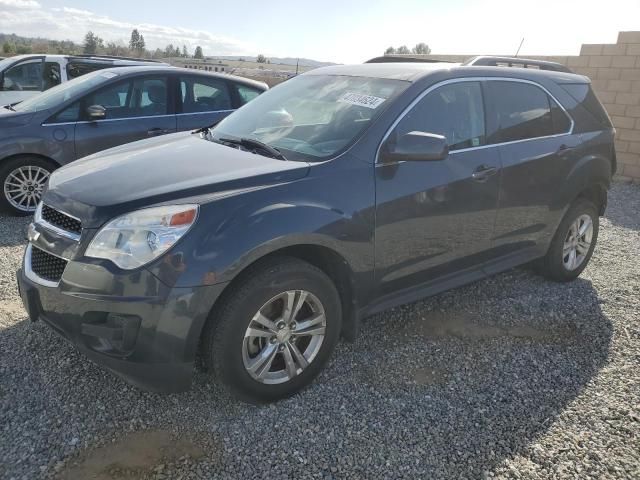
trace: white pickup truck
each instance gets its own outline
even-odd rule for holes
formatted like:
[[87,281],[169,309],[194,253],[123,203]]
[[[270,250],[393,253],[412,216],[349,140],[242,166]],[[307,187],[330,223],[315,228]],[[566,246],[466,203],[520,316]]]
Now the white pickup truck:
[[151,64],[158,66],[158,61],[121,57],[93,55],[56,55],[34,54],[32,55],[20,55],[6,58],[0,61],[0,106],[14,104],[59,84],[95,70],[123,66]]

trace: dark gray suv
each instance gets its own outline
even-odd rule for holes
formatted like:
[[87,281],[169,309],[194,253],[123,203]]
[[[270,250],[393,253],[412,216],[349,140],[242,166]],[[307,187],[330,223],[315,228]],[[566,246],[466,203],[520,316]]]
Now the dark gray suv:
[[58,167],[95,152],[133,141],[179,131],[200,128],[217,122],[267,89],[264,83],[228,75],[159,65],[111,68],[89,73],[55,87],[15,105],[0,108],[0,184],[3,188],[0,197],[0,208],[18,214],[28,214],[34,212],[44,186],[51,172]]
[[583,272],[594,250],[615,164],[614,129],[584,76],[542,69],[395,63],[318,68],[277,86],[209,129],[138,142],[102,152],[54,171],[29,231],[30,240],[17,281],[30,318],[46,322],[94,360],[142,387],[164,391],[188,389],[197,354],[220,382],[249,400],[272,400],[290,395],[311,382],[325,365],[340,336],[355,338],[362,318],[532,261],[543,275],[557,281],[570,281]]

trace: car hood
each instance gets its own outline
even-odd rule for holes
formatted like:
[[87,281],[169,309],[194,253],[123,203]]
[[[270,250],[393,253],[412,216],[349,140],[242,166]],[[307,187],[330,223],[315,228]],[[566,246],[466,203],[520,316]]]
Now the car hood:
[[305,176],[309,170],[309,163],[277,160],[208,141],[200,135],[183,132],[153,139],[141,141],[103,151],[72,163],[58,170],[51,175],[44,202],[82,220],[84,228],[97,228],[111,218],[135,209],[168,202],[206,202],[225,193],[277,183],[288,182]]

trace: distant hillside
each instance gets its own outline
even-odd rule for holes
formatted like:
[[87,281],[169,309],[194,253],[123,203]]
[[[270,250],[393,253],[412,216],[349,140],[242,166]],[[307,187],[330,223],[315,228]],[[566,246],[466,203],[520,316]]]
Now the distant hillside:
[[[282,64],[295,66],[298,61],[300,66],[316,68],[324,66],[336,65],[336,63],[319,61],[305,58],[285,57],[267,57],[272,64]],[[240,59],[253,62],[256,60],[256,56],[208,56],[206,58],[226,60],[238,60]]]

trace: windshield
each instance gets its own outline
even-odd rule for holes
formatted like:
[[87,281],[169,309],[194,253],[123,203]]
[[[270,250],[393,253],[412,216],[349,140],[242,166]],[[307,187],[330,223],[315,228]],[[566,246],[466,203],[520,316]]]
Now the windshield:
[[103,70],[84,75],[54,87],[42,93],[28,99],[14,106],[15,111],[32,112],[47,110],[58,106],[84,92],[118,75],[113,72]]
[[397,95],[410,84],[403,81],[377,78],[319,75],[304,75],[292,79],[261,95],[221,122],[211,132],[214,140],[229,138],[254,138],[283,152],[287,159],[296,160],[316,161],[330,157],[352,144],[390,102]]

